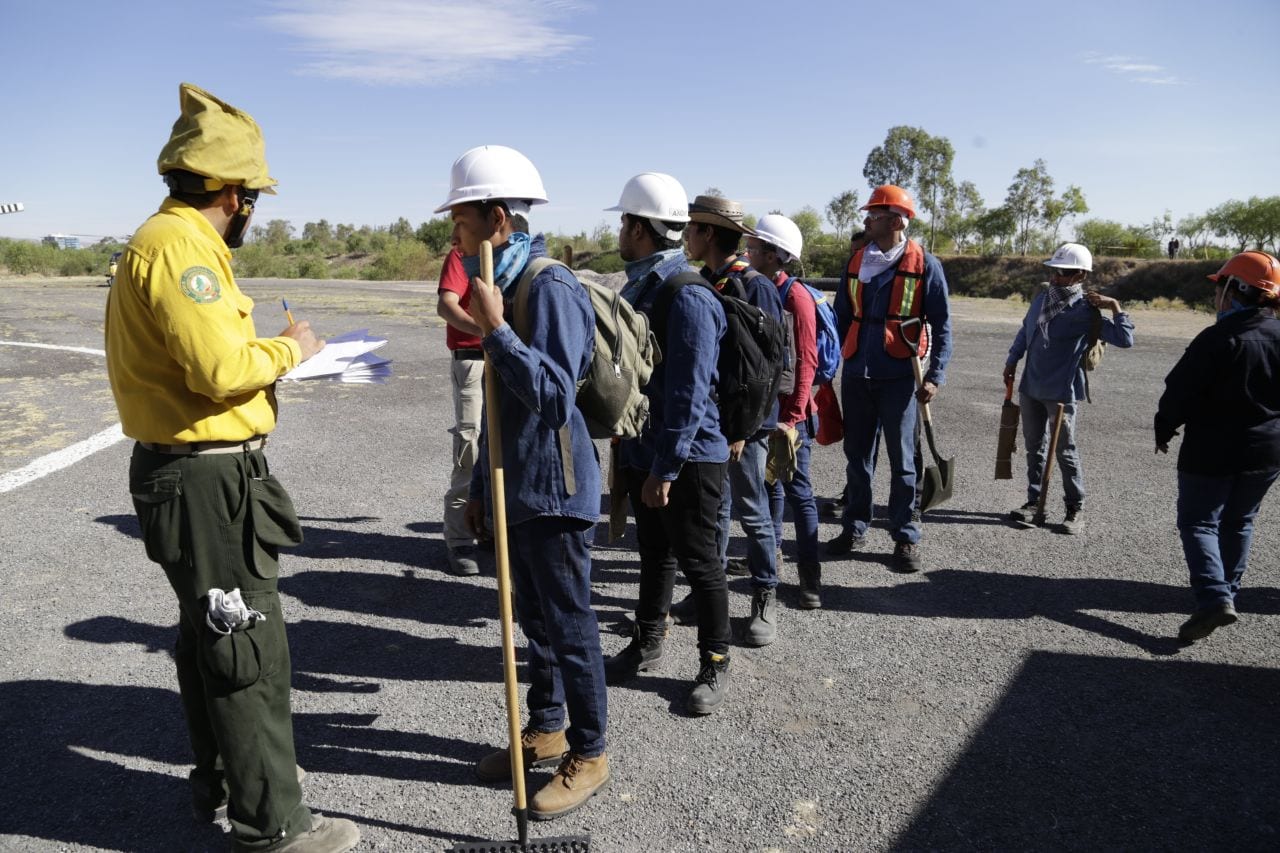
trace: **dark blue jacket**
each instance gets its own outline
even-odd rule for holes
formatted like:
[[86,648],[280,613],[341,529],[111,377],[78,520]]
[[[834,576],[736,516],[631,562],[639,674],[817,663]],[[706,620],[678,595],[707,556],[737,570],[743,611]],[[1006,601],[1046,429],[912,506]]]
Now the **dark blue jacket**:
[[[538,274],[531,283],[528,305],[530,340],[526,346],[510,326],[511,304],[506,305],[507,322],[482,339],[482,346],[497,372],[506,503],[509,526],[540,517],[569,517],[595,523],[600,515],[601,479],[599,461],[583,417],[576,405],[576,383],[585,376],[594,352],[595,315],[587,292],[566,267],[553,264]],[[472,499],[484,499],[488,477],[487,414],[471,488]],[[576,482],[572,495],[567,486],[558,430],[568,425],[572,460],[571,472]],[[540,234],[532,243],[529,260],[545,255],[545,244]]]
[[[729,447],[720,430],[719,411],[711,393],[716,381],[720,341],[728,327],[724,313],[714,296],[702,288],[685,286],[674,295],[666,322],[666,341],[659,341],[663,357],[644,390],[650,400],[650,419],[640,438],[621,442],[621,464],[651,473],[665,482],[677,479],[684,462],[726,462]],[[651,309],[665,279],[691,269],[681,249],[628,264],[628,275],[633,277],[623,289],[621,296],[652,319]]]
[[1156,443],[1167,444],[1181,425],[1186,427],[1178,459],[1178,470],[1193,474],[1221,476],[1280,469],[1280,320],[1258,308],[1232,314],[1200,332],[1168,375],[1155,419]]

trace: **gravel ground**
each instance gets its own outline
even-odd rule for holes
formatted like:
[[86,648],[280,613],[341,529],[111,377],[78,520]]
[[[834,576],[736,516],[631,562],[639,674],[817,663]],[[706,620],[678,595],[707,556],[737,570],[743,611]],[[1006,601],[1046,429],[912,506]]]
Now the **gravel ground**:
[[[1151,418],[1164,375],[1207,315],[1135,311],[1138,347],[1107,353],[1079,426],[1089,493],[1083,536],[1011,528],[1001,519],[1023,500],[1022,480],[992,481],[1003,359],[1025,305],[956,299],[956,356],[934,410],[941,450],[959,461],[956,498],[926,517],[923,575],[905,577],[888,570],[889,536],[876,528],[868,551],[824,563],[824,609],[793,610],[794,553],[788,541],[778,642],[764,649],[733,648],[732,695],[720,713],[694,720],[681,709],[697,664],[693,629],[674,626],[664,669],[610,691],[612,786],[579,812],[532,828],[533,836],[590,834],[593,850],[1274,849],[1280,845],[1280,608],[1275,501],[1263,508],[1239,623],[1188,649],[1170,639],[1192,605],[1174,525],[1175,460],[1152,455]],[[444,335],[428,284],[248,281],[264,333],[283,326],[279,296],[326,334],[366,327],[389,338],[396,377],[386,386],[282,385],[282,418],[268,455],[303,516],[307,542],[285,558],[281,584],[293,653],[295,726],[308,803],[359,823],[367,850],[422,850],[514,836],[510,791],[473,784],[470,764],[505,737],[495,579],[449,576],[439,532],[451,412]],[[197,827],[188,819],[187,750],[170,656],[176,609],[162,574],[143,554],[125,483],[130,442],[122,441],[50,475],[0,494],[0,570],[8,585],[0,599],[0,729],[5,759],[0,850],[218,850],[226,845],[225,827]],[[0,477],[116,423],[101,356],[0,345]],[[0,280],[0,339],[100,349],[104,289],[88,280]],[[636,595],[636,556],[627,541],[595,551],[595,593],[607,654],[626,643],[617,631]],[[844,472],[837,447],[816,451],[813,476],[823,498],[836,492]],[[735,630],[750,612],[746,581],[730,583]],[[1050,520],[1062,518],[1056,482]]]

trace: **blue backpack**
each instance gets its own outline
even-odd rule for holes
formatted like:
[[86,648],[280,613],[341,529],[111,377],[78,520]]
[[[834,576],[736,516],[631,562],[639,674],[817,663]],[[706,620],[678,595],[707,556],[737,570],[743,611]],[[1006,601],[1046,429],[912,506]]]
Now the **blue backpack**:
[[824,292],[794,277],[789,276],[780,293],[784,307],[792,284],[798,281],[808,290],[815,302],[817,365],[814,378],[814,385],[821,385],[829,383],[833,380],[841,364],[841,350],[835,313]]

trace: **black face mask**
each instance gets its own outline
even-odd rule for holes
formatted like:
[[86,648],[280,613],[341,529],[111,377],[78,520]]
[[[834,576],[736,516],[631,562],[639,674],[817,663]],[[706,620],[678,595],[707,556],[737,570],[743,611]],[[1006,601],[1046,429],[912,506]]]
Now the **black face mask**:
[[236,191],[240,203],[237,211],[228,224],[224,234],[224,241],[229,248],[234,249],[241,247],[260,191],[256,189],[250,189],[238,187]]

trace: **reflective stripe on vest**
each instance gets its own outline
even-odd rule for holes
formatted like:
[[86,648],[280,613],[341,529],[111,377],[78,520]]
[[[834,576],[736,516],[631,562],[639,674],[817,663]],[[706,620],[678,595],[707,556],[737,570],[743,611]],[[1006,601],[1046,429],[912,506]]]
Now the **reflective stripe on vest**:
[[[884,346],[886,353],[895,358],[919,357],[928,351],[928,327],[923,322],[919,324],[919,339],[914,344],[904,339],[901,329],[904,320],[923,317],[923,296],[924,252],[917,242],[910,239],[897,266],[889,299],[889,304],[884,326]],[[861,248],[850,260],[848,267],[848,294],[851,306],[852,320],[842,345],[841,355],[845,360],[852,358],[857,353],[861,325],[866,313],[864,309],[865,288],[857,276],[861,266],[863,254]]]

